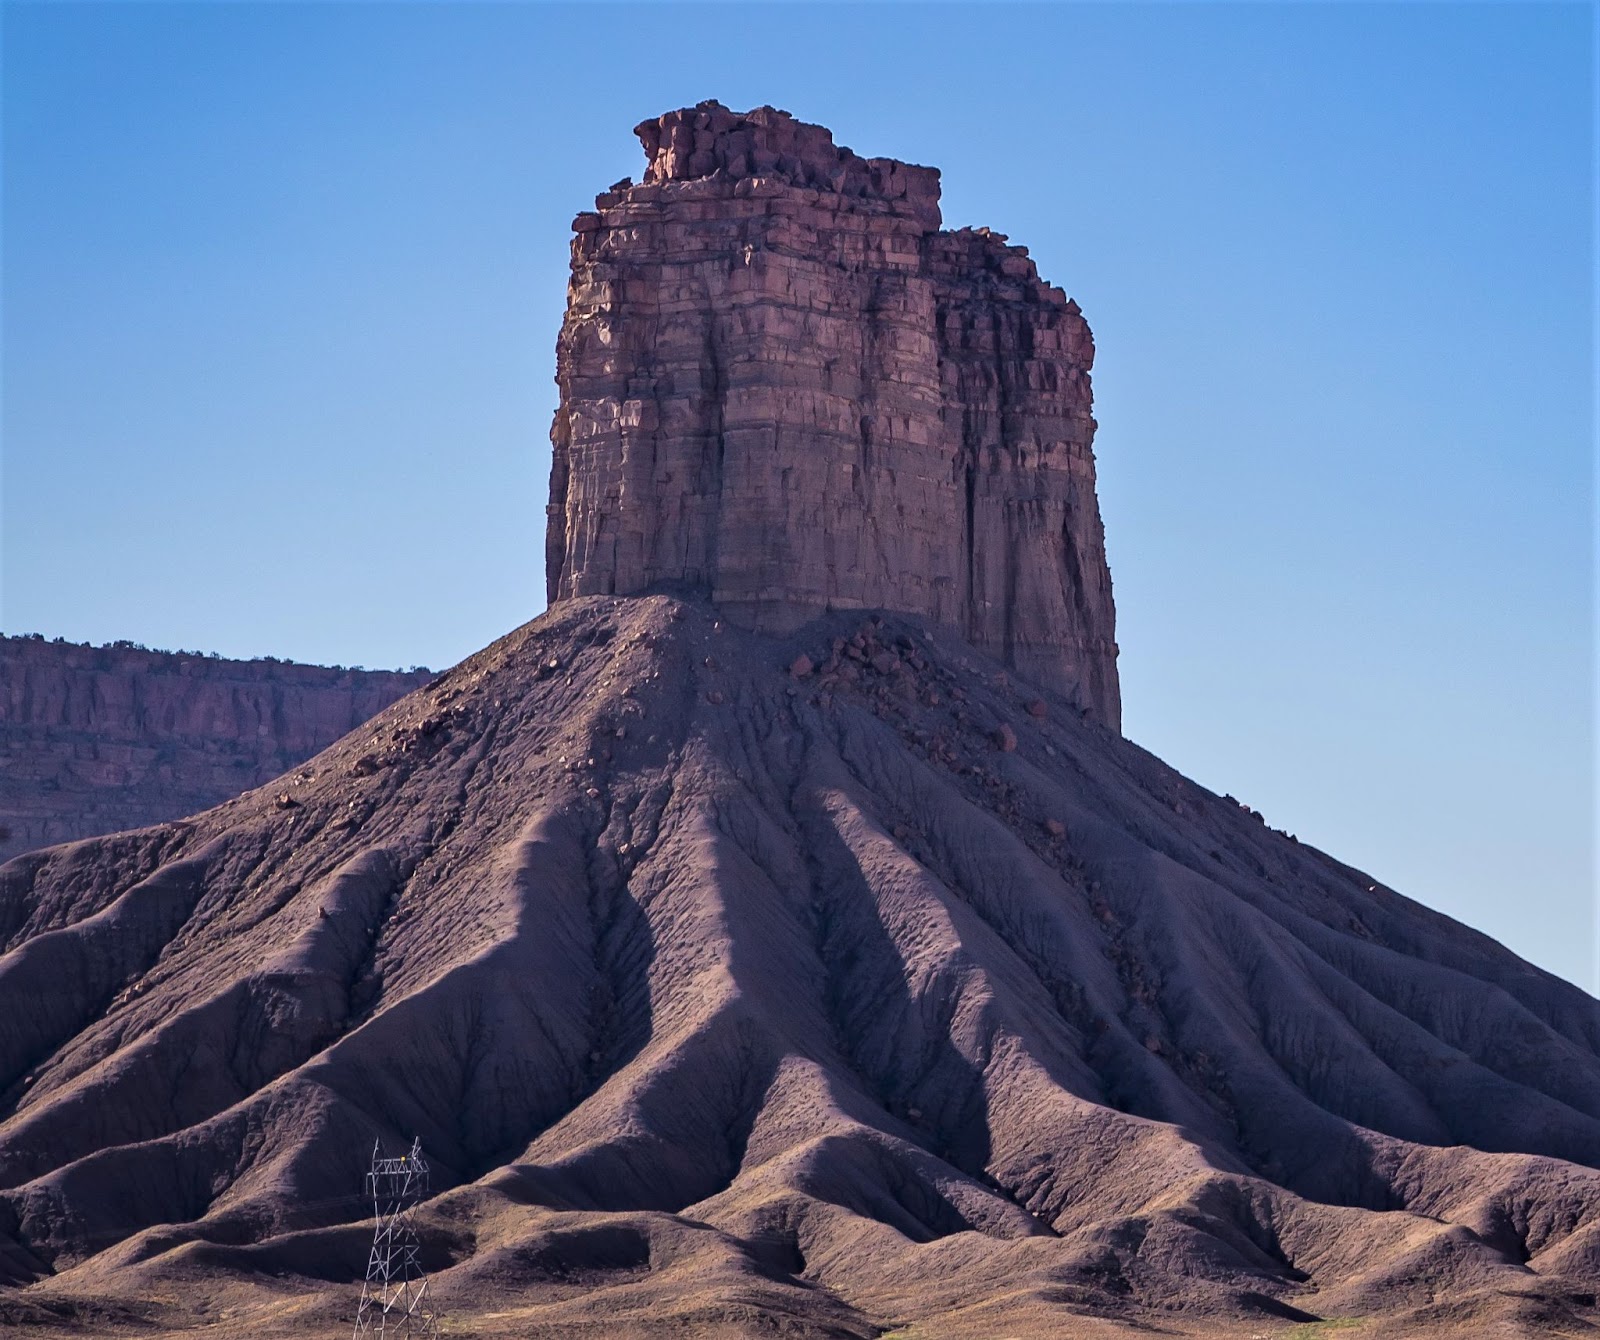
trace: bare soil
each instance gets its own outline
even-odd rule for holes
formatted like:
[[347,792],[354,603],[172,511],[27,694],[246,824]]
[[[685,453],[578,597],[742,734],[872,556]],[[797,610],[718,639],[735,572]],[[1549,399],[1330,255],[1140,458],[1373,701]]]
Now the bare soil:
[[567,602],[409,696],[290,775],[188,821],[30,853],[0,868],[0,1322],[22,1335],[348,1335],[371,1243],[362,1179],[375,1137],[397,1147],[419,1135],[434,1166],[434,1192],[417,1217],[446,1336],[745,1337],[1501,1336],[1600,1335],[1600,1003],[1490,941],[1291,838],[960,644],[928,637],[914,620],[831,617],[781,640],[723,627],[711,607],[664,596]]

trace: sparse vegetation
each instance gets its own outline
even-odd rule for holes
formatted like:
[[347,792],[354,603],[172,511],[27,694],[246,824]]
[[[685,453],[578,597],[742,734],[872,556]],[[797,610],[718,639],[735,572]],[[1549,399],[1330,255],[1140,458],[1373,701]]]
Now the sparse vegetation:
[[298,661],[294,657],[263,654],[245,657],[230,657],[218,652],[183,649],[170,650],[148,646],[130,639],[118,639],[99,644],[91,642],[75,642],[59,635],[47,639],[43,633],[0,633],[0,640],[24,641],[71,647],[88,651],[134,651],[163,657],[203,659],[212,661],[237,660],[243,663],[256,663],[327,670],[339,673],[432,674],[427,666],[414,664],[404,668],[369,670],[363,665],[324,664]]

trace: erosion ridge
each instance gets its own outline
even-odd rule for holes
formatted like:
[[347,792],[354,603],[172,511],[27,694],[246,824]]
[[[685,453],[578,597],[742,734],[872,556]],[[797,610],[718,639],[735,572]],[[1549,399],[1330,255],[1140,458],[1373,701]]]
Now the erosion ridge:
[[301,762],[431,677],[431,671],[369,671],[264,660],[244,661],[118,645],[97,647],[24,636],[0,636],[0,861],[37,847],[184,817],[272,779]]
[[1026,249],[987,229],[940,230],[938,171],[836,147],[829,131],[769,107],[738,114],[710,101],[639,125],[648,165],[642,183],[618,182],[575,220],[568,308],[556,350],[561,402],[555,419],[547,544],[548,598],[672,589],[704,591],[736,623],[783,632],[827,610],[882,608],[928,617],[1116,726],[1120,719],[1113,604],[1095,485],[1090,331],[1075,301],[1040,277]]
[[908,620],[837,615],[780,640],[734,628],[705,604],[648,597],[572,599],[403,701],[284,780],[179,825],[29,855],[0,870],[0,1001],[37,1000],[29,1027],[0,1038],[0,1257],[13,1275],[0,1315],[65,1315],[112,1300],[145,1323],[173,1326],[225,1305],[269,1323],[335,1330],[366,1263],[360,1182],[371,1140],[422,1138],[440,1180],[423,1221],[439,1304],[484,1334],[722,1333],[782,1316],[801,1334],[864,1336],[911,1321],[931,1336],[1054,1335],[1065,1322],[1223,1335],[1246,1320],[1378,1316],[1391,1333],[1519,1334],[1525,1325],[1589,1326],[1600,1253],[1600,1007],[1491,942],[1274,831],[965,645]]

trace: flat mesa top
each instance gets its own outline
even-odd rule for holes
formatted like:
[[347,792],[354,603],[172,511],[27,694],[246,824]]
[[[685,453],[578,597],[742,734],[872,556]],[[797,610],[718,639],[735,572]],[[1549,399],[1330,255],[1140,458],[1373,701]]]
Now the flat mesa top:
[[862,158],[847,147],[836,145],[828,128],[799,120],[787,112],[765,106],[737,113],[712,100],[644,121],[635,128],[648,160],[643,182],[648,185],[716,178],[728,180],[767,179],[855,198],[902,202],[933,228],[939,227],[939,170],[884,157]]

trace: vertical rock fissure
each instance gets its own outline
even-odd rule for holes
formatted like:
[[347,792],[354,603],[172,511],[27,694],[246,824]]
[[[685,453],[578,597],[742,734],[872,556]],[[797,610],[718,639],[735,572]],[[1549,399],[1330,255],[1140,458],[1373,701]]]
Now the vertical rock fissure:
[[707,561],[706,584],[708,590],[715,595],[721,583],[722,571],[721,541],[725,459],[726,453],[725,428],[725,405],[727,389],[723,365],[718,350],[714,320],[706,325],[703,368],[709,370],[711,380],[707,430],[707,445],[712,448],[711,475],[706,487],[706,494],[713,502],[709,509],[706,551]]
[[[1029,484],[1008,417],[1009,403],[1006,359],[1001,351],[1019,347],[1006,339],[1000,307],[995,306],[990,313],[997,424],[997,454],[1008,459],[1009,466],[1023,479],[1025,488]],[[1017,592],[1017,537],[1015,530],[1018,514],[1016,499],[999,502],[1004,540],[1002,551],[1004,603],[1001,613],[1001,642],[1004,663],[1015,666],[1015,623]]]
[[975,640],[979,630],[978,607],[978,574],[975,514],[977,473],[975,451],[968,445],[964,476],[965,507],[964,550],[966,562],[967,597],[966,602],[966,632],[969,639]]

